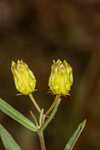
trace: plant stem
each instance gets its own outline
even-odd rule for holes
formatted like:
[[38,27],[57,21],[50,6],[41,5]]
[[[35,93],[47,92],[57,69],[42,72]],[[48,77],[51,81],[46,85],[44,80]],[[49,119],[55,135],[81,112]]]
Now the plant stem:
[[40,129],[42,133],[44,130],[52,120],[54,117],[58,109],[59,103],[60,105],[61,99],[59,95],[57,102],[58,103],[56,103],[54,108],[50,114],[50,115],[41,128]]
[[52,104],[48,110],[45,114],[47,117],[48,115],[51,111],[52,111],[56,104],[60,96],[61,95],[56,95],[54,102]]
[[39,106],[35,100],[32,94],[29,94],[29,97],[37,110],[40,114],[41,110]]
[[36,117],[32,111],[30,111],[30,113],[36,125],[37,126],[38,126],[38,122]]
[[46,150],[45,142],[44,139],[43,132],[39,130],[38,133],[40,141],[41,146],[41,150]]

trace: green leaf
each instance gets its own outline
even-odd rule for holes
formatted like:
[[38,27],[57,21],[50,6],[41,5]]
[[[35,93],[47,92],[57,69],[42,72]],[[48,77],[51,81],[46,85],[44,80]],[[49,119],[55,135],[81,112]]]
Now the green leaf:
[[72,150],[74,147],[78,139],[84,128],[86,124],[86,120],[84,120],[84,121],[80,123],[77,129],[73,135],[69,140],[67,144],[66,145],[64,150]]
[[0,137],[3,143],[6,150],[21,150],[20,146],[17,144],[9,132],[0,124]]
[[61,98],[59,97],[57,102],[55,106],[47,120],[46,120],[44,124],[41,128],[40,130],[43,132],[44,130],[52,120],[54,117],[58,109],[58,107],[61,101]]
[[22,125],[28,129],[32,131],[36,131],[37,129],[33,122],[26,118],[24,115],[17,111],[11,106],[6,102],[4,100],[0,99],[0,110],[10,117],[15,120]]

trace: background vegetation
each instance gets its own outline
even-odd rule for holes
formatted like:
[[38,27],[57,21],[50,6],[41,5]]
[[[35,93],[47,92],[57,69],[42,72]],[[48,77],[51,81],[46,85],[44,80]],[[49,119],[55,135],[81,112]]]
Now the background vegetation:
[[[10,67],[12,60],[23,59],[30,67],[34,73],[37,78],[37,86],[38,92],[36,91],[33,95],[38,99],[39,99],[38,103],[47,109],[52,102],[53,96],[50,95],[48,91],[48,79],[50,72],[50,68],[53,59],[66,59],[70,63],[73,68],[74,76],[74,83],[72,88],[71,95],[64,98],[56,117],[47,129],[45,134],[47,149],[49,150],[53,149],[60,150],[64,148],[66,142],[75,130],[78,124],[85,118],[87,118],[87,125],[82,135],[77,143],[76,148],[78,150],[99,150],[100,148],[100,79],[100,4],[99,0],[56,0],[15,0],[11,1],[7,0],[0,0],[0,97],[6,100],[10,104],[25,115],[30,117],[29,111],[32,106],[30,101],[28,101],[28,97],[20,96],[16,96],[17,92],[14,85]],[[0,121],[13,136],[23,149],[24,150],[33,150],[33,145],[35,150],[39,150],[40,148],[39,142],[37,137],[27,130],[5,115],[0,111]],[[0,150],[4,150],[3,146],[0,142]]]

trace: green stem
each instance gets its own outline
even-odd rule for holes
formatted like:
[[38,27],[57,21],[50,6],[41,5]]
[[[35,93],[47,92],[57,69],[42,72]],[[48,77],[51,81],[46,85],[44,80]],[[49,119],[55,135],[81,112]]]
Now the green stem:
[[29,94],[29,97],[37,110],[40,114],[41,110],[39,106],[36,102],[32,94]]
[[45,114],[45,116],[48,116],[51,111],[52,111],[56,104],[60,96],[58,95],[56,95],[56,97],[54,101],[48,110]]
[[36,125],[37,126],[38,126],[38,122],[36,117],[32,111],[30,111],[30,113]]
[[43,125],[40,130],[41,130],[42,133],[44,130],[50,122],[51,122],[55,115],[58,109],[59,103],[60,105],[61,100],[60,96],[58,97],[57,98],[57,102],[55,106],[50,115]]
[[39,130],[38,133],[40,141],[41,146],[41,150],[46,150],[45,142],[44,139],[43,132]]

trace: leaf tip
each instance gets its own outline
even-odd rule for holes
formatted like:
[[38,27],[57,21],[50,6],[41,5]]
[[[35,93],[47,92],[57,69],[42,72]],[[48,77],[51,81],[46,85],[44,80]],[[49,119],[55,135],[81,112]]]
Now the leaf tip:
[[85,119],[81,124],[83,128],[86,126],[87,119]]

